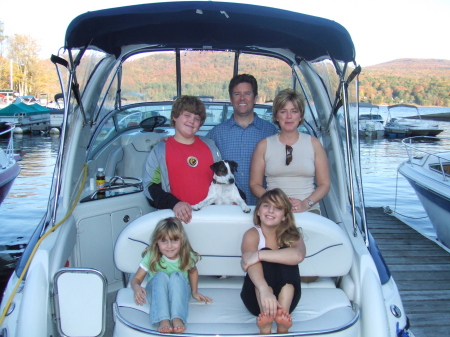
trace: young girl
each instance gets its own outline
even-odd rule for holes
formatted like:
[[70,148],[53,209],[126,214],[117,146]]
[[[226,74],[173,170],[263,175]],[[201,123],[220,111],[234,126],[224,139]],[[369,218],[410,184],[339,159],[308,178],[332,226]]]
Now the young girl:
[[[181,223],[177,218],[167,218],[158,223],[152,235],[151,243],[142,254],[143,258],[139,268],[131,283],[136,304],[143,305],[146,301],[146,295],[151,303],[150,314],[151,324],[159,323],[158,331],[164,333],[183,333],[186,329],[186,319],[188,314],[189,284],[193,298],[200,302],[211,303],[212,299],[198,293],[198,271],[195,265],[199,259],[199,255],[192,248]],[[148,272],[148,282],[145,289],[140,285]]]
[[275,188],[262,195],[257,204],[254,213],[254,219],[255,227],[248,230],[244,235],[242,243],[242,267],[247,272],[241,294],[242,299],[246,307],[253,315],[258,316],[257,321],[261,334],[270,334],[273,321],[277,323],[277,333],[287,333],[292,324],[290,313],[294,310],[300,299],[301,293],[300,278],[298,264],[304,259],[306,251],[302,236],[295,224],[290,200],[281,189]]

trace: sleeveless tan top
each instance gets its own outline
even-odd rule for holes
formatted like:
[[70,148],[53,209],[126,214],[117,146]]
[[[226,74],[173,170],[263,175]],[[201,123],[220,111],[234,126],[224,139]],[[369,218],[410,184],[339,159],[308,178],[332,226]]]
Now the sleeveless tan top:
[[[292,155],[292,161],[290,165],[286,165],[286,146],[281,143],[277,134],[267,138],[267,147],[265,155],[265,161],[266,165],[265,172],[267,186],[267,190],[275,188],[279,188],[285,192],[288,197],[304,200],[312,194],[315,189],[314,183],[315,173],[315,155],[311,140],[311,136],[301,132],[298,141],[292,145],[293,150]],[[310,210],[319,209],[319,204],[317,203],[312,206]]]

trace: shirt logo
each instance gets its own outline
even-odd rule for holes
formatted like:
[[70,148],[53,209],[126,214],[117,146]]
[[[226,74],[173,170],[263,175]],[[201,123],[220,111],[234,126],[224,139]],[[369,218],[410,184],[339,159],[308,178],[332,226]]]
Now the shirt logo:
[[198,159],[196,157],[190,156],[187,159],[188,165],[191,167],[197,167],[198,163]]

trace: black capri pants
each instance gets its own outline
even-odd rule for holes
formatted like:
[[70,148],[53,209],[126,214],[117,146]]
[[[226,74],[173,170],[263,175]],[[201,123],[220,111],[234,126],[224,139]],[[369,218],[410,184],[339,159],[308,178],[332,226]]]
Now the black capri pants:
[[[294,294],[289,311],[290,314],[296,308],[301,296],[301,285],[299,269],[298,265],[287,265],[262,261],[261,261],[264,277],[268,285],[272,288],[274,295],[278,298],[281,289],[287,284],[293,285],[294,289]],[[241,293],[241,298],[245,306],[253,315],[257,316],[261,313],[256,294],[255,286],[247,273],[245,277],[243,287]],[[264,248],[261,250],[270,250],[270,248]]]

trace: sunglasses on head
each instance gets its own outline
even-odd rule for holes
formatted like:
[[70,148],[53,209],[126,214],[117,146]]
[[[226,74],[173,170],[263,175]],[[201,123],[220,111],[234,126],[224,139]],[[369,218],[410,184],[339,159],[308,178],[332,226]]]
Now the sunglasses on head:
[[286,165],[289,165],[292,161],[292,156],[293,148],[291,146],[287,145],[286,146]]

